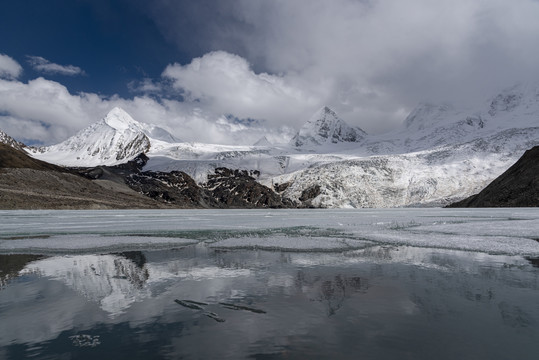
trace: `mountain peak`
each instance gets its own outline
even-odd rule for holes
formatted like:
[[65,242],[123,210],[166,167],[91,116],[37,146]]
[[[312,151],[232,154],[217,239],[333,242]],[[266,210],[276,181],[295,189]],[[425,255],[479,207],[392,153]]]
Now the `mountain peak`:
[[271,146],[272,144],[267,138],[266,136],[261,137],[258,141],[253,144],[255,146]]
[[356,142],[360,140],[366,135],[364,131],[359,128],[355,128],[350,126],[343,120],[338,117],[337,113],[327,106],[325,106],[313,114],[313,115],[301,128],[291,141],[291,144],[297,147],[308,145],[321,145],[325,143],[331,143]]
[[76,134],[59,144],[37,149],[31,150],[32,156],[52,163],[69,166],[82,166],[113,165],[128,161],[140,154],[148,151],[151,145],[150,140],[144,130],[144,125],[134,120],[129,114],[119,107],[115,107],[101,120],[80,131]]
[[111,111],[110,110],[103,120],[109,126],[114,129],[121,131],[126,130],[134,126],[139,126],[140,124],[131,117],[126,111],[119,107],[114,107]]
[[321,114],[328,116],[328,115],[333,117],[338,118],[337,113],[333,110],[327,106],[323,106],[319,111],[315,113],[315,117],[317,115],[323,115]]

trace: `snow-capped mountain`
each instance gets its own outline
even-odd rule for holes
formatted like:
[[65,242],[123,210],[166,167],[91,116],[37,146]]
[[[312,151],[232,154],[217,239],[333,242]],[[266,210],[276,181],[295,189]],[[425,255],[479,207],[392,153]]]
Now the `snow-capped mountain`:
[[72,137],[59,144],[46,147],[27,149],[31,155],[41,160],[67,166],[82,166],[113,165],[129,161],[141,153],[146,152],[150,149],[151,139],[165,141],[178,141],[175,137],[163,129],[154,125],[146,124],[135,121],[127,112],[120,108],[116,107],[109,112],[103,119],[82,130]]
[[112,318],[119,316],[135,303],[144,299],[154,297],[182,279],[194,281],[211,278],[218,279],[250,275],[250,271],[245,269],[224,268],[203,262],[199,259],[183,259],[159,262],[146,262],[145,254],[133,251],[125,253],[97,255],[83,255],[55,256],[30,262],[20,271],[18,275],[35,274],[61,282],[81,295],[91,302],[95,303]]
[[504,91],[492,98],[478,109],[457,109],[450,105],[420,104],[405,120],[401,128],[387,134],[367,137],[358,148],[337,154],[342,160],[313,164],[297,171],[289,172],[272,178],[272,183],[289,184],[283,195],[298,200],[305,190],[315,186],[319,186],[319,195],[312,201],[313,205],[336,207],[390,207],[426,204],[443,205],[469,194],[476,193],[511,166],[525,151],[539,144],[539,86],[521,85]]
[[349,126],[326,106],[309,119],[288,145],[273,145],[263,140],[253,146],[235,146],[176,142],[151,132],[149,126],[138,123],[119,109],[115,109],[104,119],[61,144],[46,148],[42,153],[34,151],[33,156],[55,163],[65,165],[91,166],[124,162],[144,151],[149,159],[144,169],[156,171],[184,171],[199,183],[205,183],[217,167],[259,171],[258,181],[287,197],[299,201],[308,197],[310,204],[325,207],[388,207],[432,204],[441,205],[466,197],[479,191],[508,168],[528,149],[539,144],[539,86],[521,85],[504,91],[474,109],[460,109],[450,105],[421,104],[404,120],[401,127],[389,133],[378,135],[367,135],[360,129]]
[[75,255],[77,256],[54,257],[35,261],[27,265],[19,274],[33,273],[41,276],[59,280],[85,297],[87,300],[98,303],[101,308],[112,316],[120,315],[128,307],[137,300],[150,296],[150,292],[145,286],[149,276],[147,270],[138,265],[134,261],[118,255]]
[[339,118],[335,112],[326,106],[314,114],[301,128],[298,133],[294,136],[290,142],[291,145],[298,147],[318,146],[327,144],[350,143],[361,141],[367,134],[359,128],[350,127],[346,122]]

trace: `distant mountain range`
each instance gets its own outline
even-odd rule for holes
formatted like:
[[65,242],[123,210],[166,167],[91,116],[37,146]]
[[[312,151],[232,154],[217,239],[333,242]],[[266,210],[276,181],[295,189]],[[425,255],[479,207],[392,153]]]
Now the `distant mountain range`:
[[511,166],[526,150],[539,145],[539,86],[519,85],[501,92],[473,109],[459,109],[449,105],[420,104],[404,121],[400,128],[382,135],[369,135],[359,128],[350,126],[328,107],[323,107],[306,122],[288,144],[272,144],[264,138],[252,146],[235,146],[183,142],[165,130],[154,125],[139,123],[119,107],[111,110],[106,117],[58,145],[38,148],[26,147],[0,132],[0,141],[27,153],[36,159],[63,166],[90,168],[102,166],[114,167],[135,159],[142,153],[148,158],[138,171],[158,173],[182,172],[194,180],[195,185],[203,188],[218,174],[245,174],[283,199],[299,206],[332,207],[372,207],[435,206],[446,205],[477,193]]

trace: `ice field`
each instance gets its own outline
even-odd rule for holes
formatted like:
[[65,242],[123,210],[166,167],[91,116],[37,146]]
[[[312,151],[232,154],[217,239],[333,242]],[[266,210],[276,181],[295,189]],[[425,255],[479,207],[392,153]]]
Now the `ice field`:
[[86,252],[129,249],[161,249],[200,243],[216,248],[252,248],[291,251],[345,251],[379,245],[393,245],[473,251],[496,254],[539,256],[539,209],[450,209],[428,208],[420,209],[405,208],[399,209],[317,210],[164,210],[102,211],[0,211],[0,253],[65,252]]

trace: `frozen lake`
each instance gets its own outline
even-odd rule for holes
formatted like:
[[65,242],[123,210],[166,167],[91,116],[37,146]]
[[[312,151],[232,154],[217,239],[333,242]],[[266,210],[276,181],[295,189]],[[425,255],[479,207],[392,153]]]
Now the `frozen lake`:
[[0,211],[0,359],[98,358],[277,359],[285,358],[468,359],[536,359],[539,349],[539,209],[366,209],[358,210],[232,210],[72,211]]

